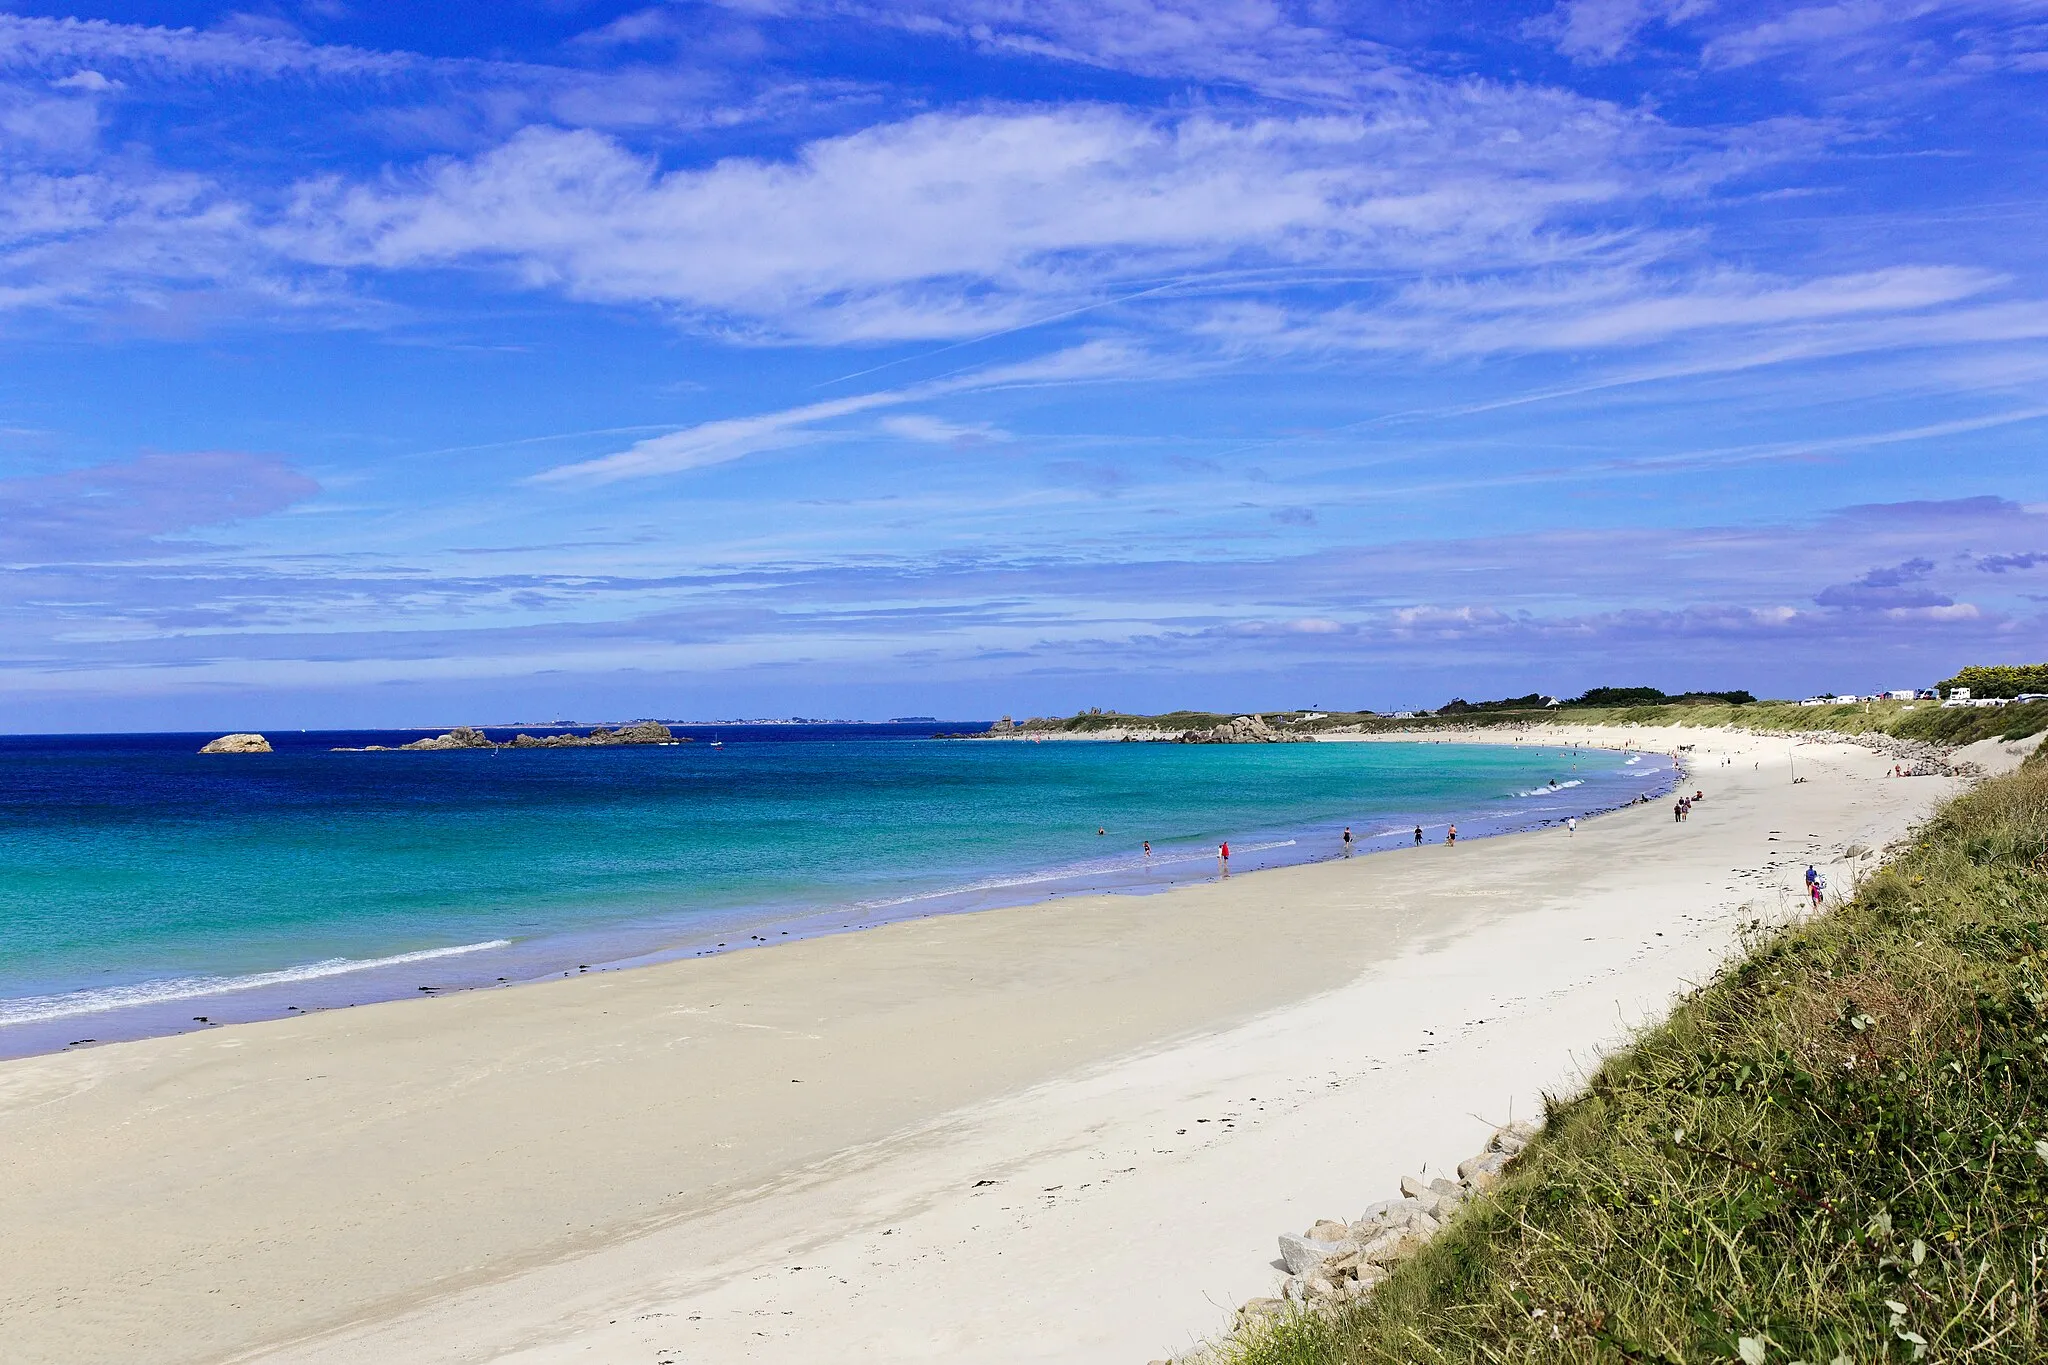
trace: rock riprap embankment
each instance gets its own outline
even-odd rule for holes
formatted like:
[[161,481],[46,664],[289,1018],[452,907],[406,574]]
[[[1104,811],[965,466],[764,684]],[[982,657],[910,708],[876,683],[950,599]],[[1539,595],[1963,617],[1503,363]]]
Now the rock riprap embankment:
[[[1277,1296],[1251,1299],[1238,1310],[1235,1328],[1239,1333],[1270,1317],[1334,1307],[1368,1295],[1391,1274],[1393,1266],[1420,1250],[1468,1200],[1487,1191],[1538,1131],[1534,1123],[1512,1123],[1495,1131],[1483,1151],[1458,1166],[1458,1180],[1402,1177],[1399,1198],[1374,1203],[1352,1221],[1320,1219],[1300,1235],[1283,1234],[1278,1238],[1280,1259],[1287,1272]],[[1155,1365],[1210,1365],[1231,1358],[1228,1349],[1209,1346]]]
[[399,746],[368,745],[360,749],[336,749],[343,752],[485,749],[505,747],[522,748],[601,747],[635,745],[689,743],[688,739],[676,736],[666,725],[651,720],[615,728],[599,727],[587,735],[561,734],[538,737],[523,733],[502,744],[491,740],[478,728],[462,726],[438,736],[424,738]]
[[272,753],[273,749],[266,737],[256,733],[232,733],[217,738],[204,745],[198,752],[202,754],[227,754]]

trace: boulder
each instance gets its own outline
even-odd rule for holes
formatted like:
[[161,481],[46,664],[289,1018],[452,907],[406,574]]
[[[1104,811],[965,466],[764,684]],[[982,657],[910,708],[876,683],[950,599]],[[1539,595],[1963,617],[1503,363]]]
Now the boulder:
[[1297,1276],[1306,1276],[1317,1273],[1325,1260],[1349,1250],[1349,1244],[1323,1242],[1282,1234],[1279,1238],[1280,1258],[1290,1273]]
[[1528,1121],[1517,1121],[1509,1124],[1496,1131],[1489,1144],[1490,1149],[1512,1156],[1519,1153],[1540,1130],[1539,1125]]
[[1361,1244],[1386,1231],[1413,1227],[1427,1235],[1437,1230],[1438,1222],[1426,1209],[1422,1201],[1414,1199],[1402,1199],[1377,1203],[1369,1207],[1351,1229],[1351,1240]]
[[1405,1223],[1411,1216],[1424,1211],[1418,1201],[1408,1198],[1381,1201],[1369,1206],[1360,1217],[1359,1222],[1384,1224]]
[[1399,1187],[1403,1196],[1409,1199],[1419,1199],[1424,1195],[1432,1192],[1430,1184],[1418,1176],[1405,1175],[1401,1178]]
[[1240,1327],[1264,1319],[1284,1316],[1288,1310],[1287,1300],[1279,1298],[1263,1297],[1249,1300],[1238,1311],[1238,1320]]
[[1176,737],[1180,743],[1218,743],[1222,744],[1308,742],[1314,740],[1312,735],[1297,732],[1276,730],[1259,715],[1245,715],[1206,730],[1188,730]]
[[1335,1220],[1320,1219],[1310,1227],[1305,1235],[1309,1240],[1330,1243],[1340,1243],[1349,1240],[1349,1230],[1343,1222]]
[[1423,1245],[1424,1238],[1411,1227],[1388,1230],[1360,1247],[1357,1254],[1361,1265],[1386,1265],[1406,1258]]
[[1510,1158],[1508,1153],[1496,1150],[1480,1154],[1460,1164],[1457,1169],[1461,1180],[1472,1183],[1475,1177],[1483,1174],[1490,1177],[1498,1177]]
[[1352,1299],[1365,1297],[1387,1278],[1386,1273],[1377,1271],[1371,1276],[1350,1280],[1339,1286],[1339,1298]]
[[404,750],[444,750],[485,748],[494,747],[481,731],[469,726],[461,726],[439,736],[416,740],[398,747]]
[[202,754],[225,754],[270,753],[274,750],[264,735],[253,733],[231,733],[212,740],[197,751]]

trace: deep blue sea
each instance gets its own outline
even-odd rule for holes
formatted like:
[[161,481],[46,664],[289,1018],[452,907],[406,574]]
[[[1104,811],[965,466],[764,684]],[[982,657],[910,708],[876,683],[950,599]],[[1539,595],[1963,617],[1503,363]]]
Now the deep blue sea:
[[1666,791],[1674,777],[1664,756],[1524,746],[1338,743],[1228,746],[944,741],[933,732],[980,725],[679,727],[696,742],[669,748],[333,753],[335,745],[400,744],[425,732],[270,733],[274,755],[199,756],[206,735],[0,737],[0,1056],[434,991],[477,987],[666,957],[733,950],[896,919],[1099,889],[1142,891],[1218,875],[1216,843],[1231,842],[1233,874],[1336,855],[1347,823],[1365,850],[1411,839],[1416,822],[1434,843],[1455,820],[1462,839],[1556,822]]

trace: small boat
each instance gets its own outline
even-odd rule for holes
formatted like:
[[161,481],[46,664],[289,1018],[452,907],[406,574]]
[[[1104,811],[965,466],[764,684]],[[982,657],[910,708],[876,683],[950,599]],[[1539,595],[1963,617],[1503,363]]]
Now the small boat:
[[710,742],[709,747],[715,749],[722,749],[724,746],[722,741],[714,740]]

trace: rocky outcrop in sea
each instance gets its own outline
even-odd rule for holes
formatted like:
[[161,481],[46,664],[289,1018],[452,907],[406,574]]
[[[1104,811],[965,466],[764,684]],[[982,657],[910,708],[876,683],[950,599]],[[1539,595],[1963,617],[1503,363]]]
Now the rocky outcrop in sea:
[[270,753],[274,750],[265,736],[255,733],[231,733],[210,741],[197,752],[204,754],[225,754]]
[[1206,730],[1188,730],[1177,736],[1174,742],[1194,744],[1222,744],[1312,742],[1314,737],[1309,734],[1275,729],[1259,715],[1244,715]]
[[462,726],[438,736],[424,738],[399,746],[368,745],[358,749],[340,748],[339,752],[513,748],[601,747],[635,745],[689,743],[688,738],[676,736],[666,725],[652,720],[614,728],[598,727],[588,735],[560,734],[537,737],[523,732],[502,744],[491,740],[478,728]]

